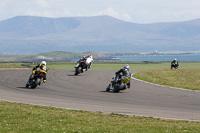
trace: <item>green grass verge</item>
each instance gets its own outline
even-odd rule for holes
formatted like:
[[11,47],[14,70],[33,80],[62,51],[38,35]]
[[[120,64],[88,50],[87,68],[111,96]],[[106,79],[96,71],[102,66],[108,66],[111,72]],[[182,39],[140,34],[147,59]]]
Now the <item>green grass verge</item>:
[[25,63],[27,64],[21,63],[0,63],[0,68],[30,68],[30,66],[31,68],[30,63]]
[[200,91],[200,69],[185,69],[173,70],[168,69],[164,70],[156,70],[142,71],[135,74],[134,73],[134,77],[142,80],[158,84],[174,87],[183,88],[192,90],[196,90]]
[[10,132],[14,133],[21,132],[43,132],[47,133],[52,132],[67,132],[65,133],[72,132],[81,132],[85,133],[92,132],[120,133],[128,133],[126,132],[133,133],[167,133],[165,132],[174,133],[200,133],[200,122],[194,122],[174,120],[168,120],[149,118],[132,116],[116,114],[107,114],[99,112],[76,111],[57,108],[36,106],[32,105],[20,104],[16,103],[2,102],[0,100],[0,126],[1,132]]

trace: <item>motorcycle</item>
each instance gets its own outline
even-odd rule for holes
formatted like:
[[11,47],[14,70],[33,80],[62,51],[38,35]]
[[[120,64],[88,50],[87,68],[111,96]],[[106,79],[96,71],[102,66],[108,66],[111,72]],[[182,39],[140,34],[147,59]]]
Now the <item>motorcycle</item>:
[[37,68],[35,73],[32,79],[26,83],[26,87],[27,89],[30,85],[32,89],[34,89],[39,85],[42,83],[43,79],[46,75],[47,71],[43,70],[42,70],[39,68]]
[[86,71],[91,68],[91,66],[94,61],[92,55],[88,55],[87,57],[84,57],[80,59],[77,63],[75,67],[75,75],[77,75],[84,72],[84,69]]
[[171,65],[171,69],[174,69],[172,68],[177,69],[178,69],[178,64],[172,63]]
[[85,61],[80,61],[78,62],[77,63],[75,67],[75,75],[77,75],[84,72],[83,71],[85,65]]
[[121,78],[118,78],[120,77],[116,75],[112,78],[111,82],[106,89],[107,93],[108,92],[111,90],[114,92],[118,93],[119,91],[124,90],[128,88],[128,83],[130,86],[130,81],[131,77],[129,76],[121,76]]

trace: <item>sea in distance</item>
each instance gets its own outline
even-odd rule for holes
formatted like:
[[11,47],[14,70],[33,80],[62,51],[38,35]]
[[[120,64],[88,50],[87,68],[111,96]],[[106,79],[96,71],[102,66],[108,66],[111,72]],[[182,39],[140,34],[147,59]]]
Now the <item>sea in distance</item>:
[[161,54],[152,54],[136,55],[123,55],[123,56],[121,55],[117,56],[117,55],[115,56],[117,60],[127,62],[125,61],[130,62],[146,62],[144,61],[151,62],[170,62],[176,58],[179,62],[200,62],[200,53],[165,53]]

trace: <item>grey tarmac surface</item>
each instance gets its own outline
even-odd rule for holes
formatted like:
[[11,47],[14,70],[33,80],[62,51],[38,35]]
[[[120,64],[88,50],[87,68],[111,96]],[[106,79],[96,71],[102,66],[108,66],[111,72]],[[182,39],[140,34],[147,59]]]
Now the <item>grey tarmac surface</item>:
[[200,121],[200,92],[196,91],[190,91],[182,89],[176,89],[168,87],[164,87],[146,83],[139,81],[135,80],[131,80],[131,88],[126,90],[119,93],[106,92],[105,90],[109,83],[115,71],[105,70],[106,71],[98,70],[90,70],[81,74],[77,76],[74,76],[74,71],[70,70],[49,70],[47,77],[47,82],[43,84],[35,89],[28,89],[24,87],[32,70],[9,69],[5,70],[1,69],[0,72],[0,100],[37,105],[45,106],[58,107],[70,109],[85,110],[90,111],[110,113],[119,113],[131,115],[152,117],[157,118],[177,119],[181,120],[185,120]]

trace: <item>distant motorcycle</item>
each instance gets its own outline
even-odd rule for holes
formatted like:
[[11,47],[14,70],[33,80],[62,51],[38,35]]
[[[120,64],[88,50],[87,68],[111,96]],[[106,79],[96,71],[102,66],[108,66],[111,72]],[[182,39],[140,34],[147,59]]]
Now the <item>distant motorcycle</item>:
[[106,89],[107,93],[108,92],[111,90],[114,92],[118,93],[119,91],[124,90],[128,88],[128,84],[130,81],[131,77],[129,76],[121,76],[121,78],[118,78],[120,77],[115,75],[112,79],[111,82]]
[[46,75],[47,72],[43,70],[42,70],[39,68],[37,68],[37,69],[32,80],[31,80],[29,84],[29,80],[26,84],[26,87],[27,89],[30,85],[32,89],[34,89],[39,85],[42,83],[43,79]]
[[75,75],[77,75],[84,72],[83,71],[85,65],[85,61],[80,61],[78,62],[77,63],[75,67]]
[[174,69],[172,68],[177,69],[178,69],[178,64],[172,63],[171,65],[171,69]]

